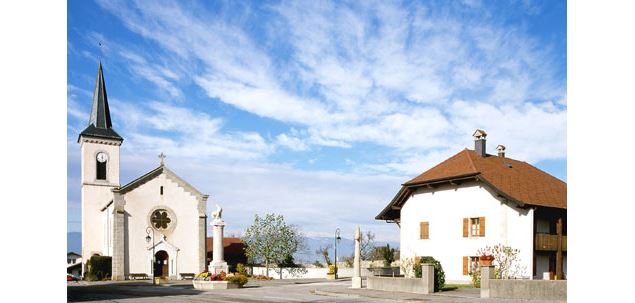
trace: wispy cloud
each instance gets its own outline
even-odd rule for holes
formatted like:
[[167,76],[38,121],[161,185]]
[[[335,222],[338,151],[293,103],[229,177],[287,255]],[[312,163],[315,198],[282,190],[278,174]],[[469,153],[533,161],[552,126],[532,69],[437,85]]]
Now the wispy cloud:
[[[490,152],[498,143],[508,146],[508,156],[531,162],[566,158],[566,82],[557,64],[561,58],[550,45],[532,35],[520,22],[509,22],[491,10],[490,2],[470,0],[449,4],[442,8],[429,3],[364,2],[354,1],[316,1],[261,3],[223,2],[211,8],[200,2],[109,1],[97,0],[99,6],[117,18],[128,31],[124,37],[90,31],[82,32],[86,43],[104,42],[102,48],[90,47],[89,51],[70,43],[68,50],[96,60],[100,51],[113,63],[111,69],[116,76],[126,75],[135,83],[122,90],[124,95],[110,95],[112,115],[117,118],[117,131],[127,139],[122,147],[122,174],[131,179],[157,165],[159,151],[168,154],[168,164],[200,189],[213,195],[212,201],[227,207],[236,231],[244,228],[254,213],[279,210],[308,233],[317,235],[335,227],[334,222],[344,222],[348,230],[358,223],[394,240],[394,226],[371,220],[393,195],[400,183],[466,147],[473,147],[472,132],[477,128],[487,129]],[[83,99],[89,99],[93,92],[68,85],[69,144],[75,144],[73,130],[82,130],[90,109]],[[515,7],[523,15],[540,14],[542,6],[531,1],[515,1],[504,5]],[[315,171],[333,155],[341,156],[342,172]],[[295,163],[308,163],[314,170],[304,171],[294,168]],[[146,94],[126,94],[130,88],[152,91]],[[334,215],[324,216],[324,209],[339,209]],[[286,155],[303,155],[304,160]],[[79,161],[75,154],[69,161]]]
[[193,111],[191,109],[155,101],[144,103],[138,105],[117,99],[118,102],[111,102],[113,115],[122,117],[120,133],[128,138],[125,148],[129,152],[140,154],[154,154],[160,152],[164,152],[186,158],[226,160],[237,159],[245,160],[262,158],[273,152],[274,147],[265,141],[258,133],[252,132],[229,131],[223,130],[223,119],[212,117],[207,114]]
[[[209,19],[208,12],[194,13],[177,4],[99,2],[102,6],[119,17],[128,28],[182,59],[203,63],[202,67],[191,78],[208,96],[259,116],[294,124],[306,137],[277,134],[277,144],[298,151],[307,151],[310,145],[349,147],[358,143],[368,143],[399,149],[403,154],[429,154],[429,148],[443,149],[459,147],[474,128],[483,126],[482,119],[473,118],[462,109],[476,109],[493,120],[503,121],[512,112],[518,119],[531,121],[547,116],[558,125],[565,125],[567,109],[559,102],[554,110],[546,110],[544,105],[564,96],[564,82],[555,77],[549,51],[518,27],[499,27],[496,22],[459,17],[418,4],[402,7],[389,3],[364,4],[311,1],[270,6],[270,13],[281,17],[277,22],[264,23],[269,38],[281,45],[259,45],[252,34],[221,16]],[[522,154],[532,154],[531,160],[565,157],[563,135],[549,135],[541,138],[551,148],[549,152],[534,153],[525,143],[514,146]],[[511,134],[525,138],[533,132],[514,123],[488,124],[512,143]],[[170,85],[160,79],[145,76],[170,91]],[[282,48],[289,52],[286,59],[273,55]],[[482,102],[492,105],[483,109]],[[479,2],[468,2],[473,7]]]

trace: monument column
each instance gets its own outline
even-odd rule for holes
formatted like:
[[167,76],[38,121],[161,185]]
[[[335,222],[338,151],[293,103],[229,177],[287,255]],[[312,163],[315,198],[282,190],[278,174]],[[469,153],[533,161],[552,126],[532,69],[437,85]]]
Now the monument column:
[[228,266],[224,259],[223,232],[225,224],[221,217],[222,213],[222,208],[217,205],[217,210],[212,213],[213,221],[210,223],[213,227],[213,257],[209,267],[209,271],[215,274],[222,272],[220,271],[228,272]]
[[361,234],[360,227],[357,225],[355,233],[355,242],[354,261],[354,265],[352,281],[352,288],[361,288],[362,286],[360,259],[361,255]]

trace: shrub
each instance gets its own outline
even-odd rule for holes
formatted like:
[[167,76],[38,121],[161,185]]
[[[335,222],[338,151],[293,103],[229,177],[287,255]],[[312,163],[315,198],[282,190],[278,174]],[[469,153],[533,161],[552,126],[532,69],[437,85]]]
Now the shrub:
[[90,258],[87,264],[88,270],[86,277],[87,280],[92,279],[89,281],[102,280],[111,277],[112,273],[112,257],[108,256],[97,256],[95,255]]
[[256,275],[251,277],[253,278],[251,279],[260,280],[272,280],[273,278],[274,277],[270,277],[263,275]]
[[225,275],[224,281],[234,282],[238,283],[241,287],[247,283],[248,282],[248,278],[246,276],[239,274],[230,274],[226,276]]
[[313,264],[316,268],[323,268],[324,266],[322,263],[316,260]]
[[385,247],[381,247],[379,248],[379,252],[382,258],[384,263],[384,267],[390,267],[392,263],[395,259],[395,249],[390,247],[387,243]]
[[480,288],[480,271],[478,270],[474,270],[476,271],[472,271],[471,274],[472,283],[475,288]]
[[435,260],[432,256],[423,256],[419,260],[415,262],[414,267],[415,277],[420,278],[422,277],[422,273],[421,264],[426,263],[433,264],[434,270],[435,281],[434,282],[434,291],[437,292],[444,287],[445,283],[445,274],[441,265],[439,261]]
[[492,247],[487,246],[478,250],[477,253],[480,257],[486,255],[494,257],[493,265],[495,266],[495,274],[497,279],[508,279],[523,276],[525,272],[519,257],[520,250],[502,244],[498,244]]
[[248,276],[248,272],[247,269],[244,264],[240,263],[238,263],[236,267],[237,268],[237,272],[244,276]]

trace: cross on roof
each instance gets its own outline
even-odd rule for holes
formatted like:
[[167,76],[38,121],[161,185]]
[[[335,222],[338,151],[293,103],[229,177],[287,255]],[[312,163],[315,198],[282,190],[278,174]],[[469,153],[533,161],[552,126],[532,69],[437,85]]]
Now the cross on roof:
[[161,152],[159,156],[158,156],[160,159],[160,165],[162,165],[163,167],[164,163],[164,159],[166,158],[166,155]]

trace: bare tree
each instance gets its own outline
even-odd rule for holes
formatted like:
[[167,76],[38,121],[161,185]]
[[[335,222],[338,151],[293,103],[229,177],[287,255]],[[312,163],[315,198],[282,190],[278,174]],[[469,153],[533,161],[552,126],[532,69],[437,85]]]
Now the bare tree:
[[362,260],[369,260],[372,258],[373,252],[375,248],[375,242],[374,244],[375,234],[371,231],[367,231],[366,233],[361,235],[360,244],[361,256],[360,256]]
[[319,254],[323,256],[326,264],[328,265],[326,266],[330,266],[332,263],[329,256],[329,251],[332,247],[332,245],[330,244],[328,244],[324,247],[320,246],[315,252],[317,254]]

